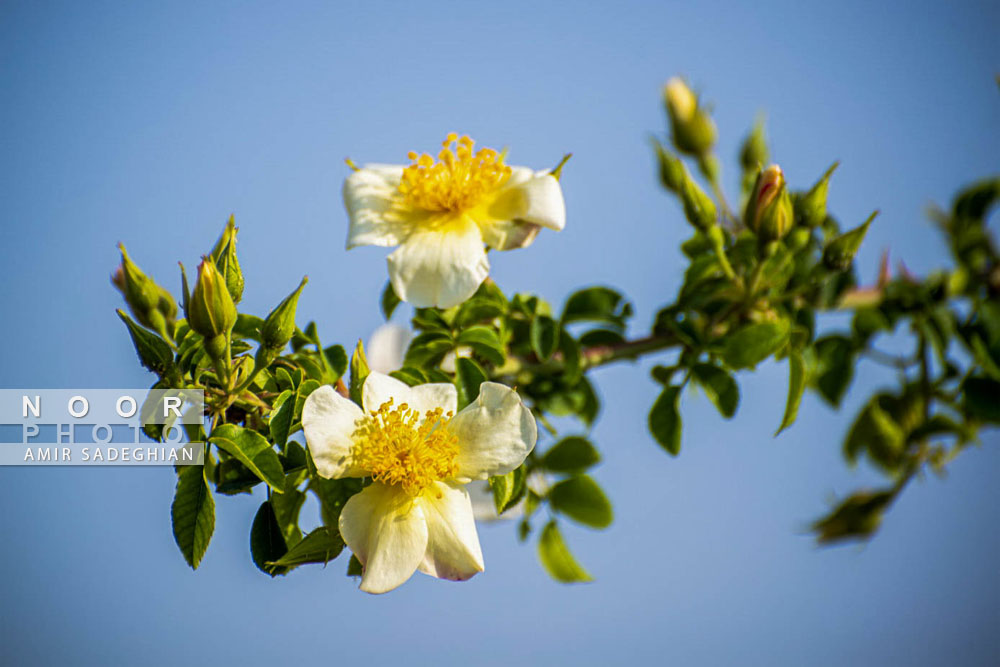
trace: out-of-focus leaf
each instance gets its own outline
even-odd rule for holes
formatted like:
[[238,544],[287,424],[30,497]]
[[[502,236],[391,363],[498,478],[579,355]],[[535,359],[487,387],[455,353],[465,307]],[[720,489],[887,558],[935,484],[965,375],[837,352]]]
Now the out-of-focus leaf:
[[812,527],[817,534],[817,540],[823,545],[851,539],[867,539],[878,529],[884,512],[895,497],[895,489],[887,489],[878,491],[864,491],[856,493],[847,498],[828,515],[814,523]]
[[551,577],[562,583],[589,582],[593,580],[591,576],[574,558],[565,543],[555,521],[550,521],[543,529],[538,547],[540,559],[544,567]]
[[834,407],[838,408],[853,378],[854,366],[854,350],[852,342],[845,337],[833,335],[818,339],[814,345],[814,351],[816,366],[812,375],[812,382],[819,394]]
[[476,399],[479,395],[480,385],[489,378],[480,365],[471,358],[458,357],[456,361],[456,376],[455,383],[458,394],[458,406],[460,410]]
[[389,320],[396,308],[402,301],[395,292],[390,281],[387,282],[381,296],[381,309],[384,316],[385,320]]
[[505,358],[504,347],[495,331],[489,327],[477,325],[467,328],[458,335],[456,342],[460,345],[469,345],[477,355],[496,365],[503,365]]
[[805,386],[805,367],[802,355],[799,351],[794,351],[788,355],[789,367],[789,384],[785,412],[780,426],[774,435],[776,436],[793,424],[797,416]]
[[966,379],[962,385],[964,399],[963,403],[965,412],[971,417],[981,421],[992,423],[1000,423],[1000,382],[989,378],[972,376]]
[[532,348],[539,360],[546,361],[551,357],[555,350],[559,341],[559,331],[557,323],[550,317],[543,315],[539,315],[532,321],[530,331],[530,336]]
[[678,408],[678,401],[681,387],[669,386],[664,388],[652,407],[648,420],[650,430],[656,441],[672,456],[677,456],[680,452],[682,423]]
[[553,509],[581,523],[596,528],[605,528],[613,522],[613,510],[610,502],[599,485],[590,477],[586,475],[577,475],[555,484],[548,493],[548,498]]
[[542,465],[549,471],[560,473],[571,473],[585,470],[597,464],[601,458],[599,453],[593,445],[585,438],[577,436],[571,436],[562,439],[547,451],[542,459]]
[[692,378],[702,387],[706,394],[725,418],[729,419],[735,414],[739,401],[739,389],[737,383],[729,373],[719,367],[709,364],[701,363],[692,366]]
[[723,358],[728,365],[735,369],[753,368],[759,363],[780,350],[788,340],[790,329],[788,320],[782,319],[775,321],[768,321],[751,324],[747,326],[726,338],[722,352]]

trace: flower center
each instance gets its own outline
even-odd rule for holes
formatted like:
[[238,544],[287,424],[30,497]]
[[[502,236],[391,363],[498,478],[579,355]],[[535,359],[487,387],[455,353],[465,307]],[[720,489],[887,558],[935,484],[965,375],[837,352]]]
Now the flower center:
[[510,176],[511,168],[503,163],[503,156],[493,149],[483,147],[473,153],[474,141],[467,136],[458,137],[455,133],[450,133],[442,144],[443,149],[438,153],[438,163],[427,153],[419,155],[412,151],[407,155],[414,163],[404,168],[399,189],[405,200],[415,208],[431,211],[463,211],[472,208],[488,193],[502,185]]
[[399,485],[411,496],[417,496],[434,482],[455,476],[458,471],[457,462],[458,450],[456,437],[448,432],[447,425],[453,413],[444,414],[441,408],[427,411],[423,417],[405,403],[395,407],[391,398],[362,420],[354,436],[354,448],[352,452],[355,464],[370,474],[375,481],[391,485]]

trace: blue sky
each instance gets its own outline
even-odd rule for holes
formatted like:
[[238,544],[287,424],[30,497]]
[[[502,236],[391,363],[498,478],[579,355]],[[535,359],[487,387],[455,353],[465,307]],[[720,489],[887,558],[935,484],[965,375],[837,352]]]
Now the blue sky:
[[[532,290],[559,304],[574,287],[602,282],[623,290],[636,302],[636,333],[674,296],[683,268],[677,245],[689,232],[677,206],[658,189],[646,136],[663,128],[659,88],[672,73],[684,74],[714,105],[729,192],[736,195],[735,152],[755,114],[765,111],[773,154],[794,186],[808,185],[836,158],[830,206],[847,224],[881,208],[858,262],[871,277],[884,247],[921,273],[943,265],[943,250],[923,211],[971,180],[997,171],[1000,6],[988,3],[639,3],[505,3],[171,3],[4,3],[0,8],[0,294],[0,387],[127,387],[148,385],[113,309],[120,304],[108,281],[119,240],[160,283],[177,286],[177,260],[193,266],[235,212],[250,312],[266,312],[308,273],[299,313],[316,320],[325,340],[348,344],[380,323],[376,299],[385,280],[384,251],[368,248],[344,252],[343,160],[399,162],[409,150],[430,150],[453,129],[494,147],[509,146],[511,163],[547,167],[572,150],[563,178],[569,221],[562,234],[543,232],[531,249],[493,256],[493,277],[508,291]],[[388,597],[359,594],[340,561],[271,581],[252,568],[247,533],[260,497],[219,498],[216,535],[200,571],[190,572],[174,546],[168,520],[174,477],[169,469],[0,469],[0,660],[8,664],[346,661],[601,664],[626,659],[687,664],[995,664],[1000,657],[998,437],[959,458],[943,481],[932,476],[911,486],[870,545],[818,550],[803,529],[837,495],[879,479],[868,468],[846,469],[838,445],[861,398],[890,378],[865,365],[840,416],[808,396],[796,426],[776,440],[786,369],[771,363],[743,379],[740,414],[726,423],[702,397],[685,397],[684,450],[678,460],[665,457],[645,431],[645,417],[656,391],[644,364],[603,369],[596,377],[606,405],[593,435],[606,455],[596,475],[615,501],[617,521],[607,532],[568,528],[566,537],[598,582],[571,588],[550,582],[509,524],[481,529],[487,572],[460,586],[418,577]]]

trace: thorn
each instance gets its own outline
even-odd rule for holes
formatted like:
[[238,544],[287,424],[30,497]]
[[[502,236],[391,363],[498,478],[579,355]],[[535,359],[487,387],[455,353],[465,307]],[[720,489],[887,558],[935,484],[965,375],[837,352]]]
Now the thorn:
[[883,252],[880,263],[877,281],[877,287],[884,287],[891,279],[889,264],[889,250],[887,247]]

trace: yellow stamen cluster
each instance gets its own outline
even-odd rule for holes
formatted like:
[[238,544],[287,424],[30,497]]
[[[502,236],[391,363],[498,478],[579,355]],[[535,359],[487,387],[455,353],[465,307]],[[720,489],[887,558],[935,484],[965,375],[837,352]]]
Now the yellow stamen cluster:
[[450,133],[442,144],[443,148],[438,155],[438,163],[427,153],[420,155],[412,151],[407,155],[414,163],[404,169],[399,188],[406,201],[415,208],[431,211],[463,211],[471,208],[481,201],[484,195],[503,185],[510,176],[511,168],[504,164],[502,155],[492,148],[481,148],[473,153],[474,141],[467,136],[458,137],[456,133]]
[[448,432],[447,425],[453,413],[444,414],[441,408],[427,411],[423,417],[405,403],[395,407],[391,398],[363,419],[354,435],[353,459],[355,464],[370,474],[375,481],[391,485],[399,485],[411,496],[417,496],[434,482],[456,476],[458,471],[457,464],[458,449],[456,437]]

